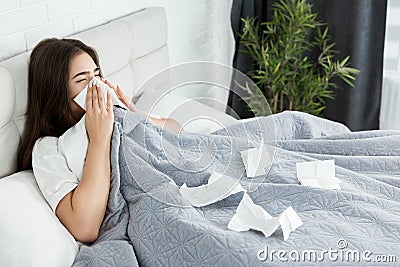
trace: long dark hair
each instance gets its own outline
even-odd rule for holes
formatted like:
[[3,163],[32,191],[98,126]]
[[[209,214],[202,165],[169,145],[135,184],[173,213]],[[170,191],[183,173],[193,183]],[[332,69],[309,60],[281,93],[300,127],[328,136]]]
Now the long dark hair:
[[28,100],[25,127],[18,149],[17,160],[18,171],[32,169],[32,152],[35,142],[40,138],[44,136],[52,136],[59,137],[68,129],[73,126],[76,122],[72,115],[71,106],[68,88],[69,70],[69,66],[73,57],[83,52],[88,53],[94,61],[97,66],[100,67],[97,53],[94,49],[75,39],[64,39],[51,38],[43,40],[37,44],[31,52],[28,73]]

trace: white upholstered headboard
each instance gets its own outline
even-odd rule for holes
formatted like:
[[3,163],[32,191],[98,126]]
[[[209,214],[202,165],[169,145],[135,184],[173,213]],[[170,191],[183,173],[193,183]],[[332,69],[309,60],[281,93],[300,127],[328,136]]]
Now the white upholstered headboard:
[[[167,19],[164,9],[160,7],[155,7],[141,10],[127,16],[70,37],[80,39],[97,50],[99,55],[101,68],[105,77],[122,88],[129,97],[136,98],[142,93],[138,91],[141,84],[146,80],[169,65],[167,38]],[[0,62],[0,90],[2,94],[0,98],[0,178],[10,175],[16,171],[16,153],[21,134],[23,130],[27,100],[27,83],[28,63],[30,51]]]

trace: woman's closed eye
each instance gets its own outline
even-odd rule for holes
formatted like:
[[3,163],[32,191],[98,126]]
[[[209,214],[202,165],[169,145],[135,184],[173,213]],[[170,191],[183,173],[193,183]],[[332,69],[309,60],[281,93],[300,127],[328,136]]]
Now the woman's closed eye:
[[[79,83],[87,80],[88,79],[84,78],[82,79],[81,79],[75,82]],[[94,75],[97,77],[101,77],[100,73],[98,74]]]

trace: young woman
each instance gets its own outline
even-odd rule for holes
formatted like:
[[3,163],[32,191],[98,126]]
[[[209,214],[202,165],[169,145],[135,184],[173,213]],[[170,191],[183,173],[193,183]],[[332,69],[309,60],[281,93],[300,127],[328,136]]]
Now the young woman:
[[[86,113],[85,124],[89,142],[82,177],[77,177],[69,170],[65,159],[58,149],[58,138],[68,129],[77,123],[84,115],[85,111],[77,104],[73,100],[86,86],[94,76],[102,77],[98,56],[95,50],[78,40],[53,38],[44,40],[35,46],[30,56],[28,79],[28,101],[26,123],[18,153],[18,170],[33,169],[38,184],[43,194],[58,218],[74,237],[80,242],[91,242],[96,239],[105,213],[110,185],[110,144],[114,119],[111,95],[103,96],[101,89],[96,86],[89,87],[86,98]],[[117,87],[104,80],[114,90],[121,101],[132,111],[137,111],[130,99]],[[152,123],[165,126],[178,131],[180,126],[176,121],[169,119],[158,119],[149,117]]]

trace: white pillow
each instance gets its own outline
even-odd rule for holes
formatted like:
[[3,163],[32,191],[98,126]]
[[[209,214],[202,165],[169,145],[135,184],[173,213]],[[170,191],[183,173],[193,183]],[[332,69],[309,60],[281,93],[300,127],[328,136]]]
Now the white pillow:
[[237,123],[240,121],[227,114],[209,106],[199,102],[199,101],[178,95],[171,94],[167,94],[160,97],[160,93],[153,90],[148,91],[144,92],[135,104],[138,109],[146,113],[157,114],[162,117],[168,117],[174,119],[183,126],[186,132],[201,133],[209,133]]
[[31,171],[23,171],[1,179],[0,180],[0,266],[71,266],[78,252],[79,248],[78,244],[72,236],[61,223],[52,211],[50,207],[42,195]]

